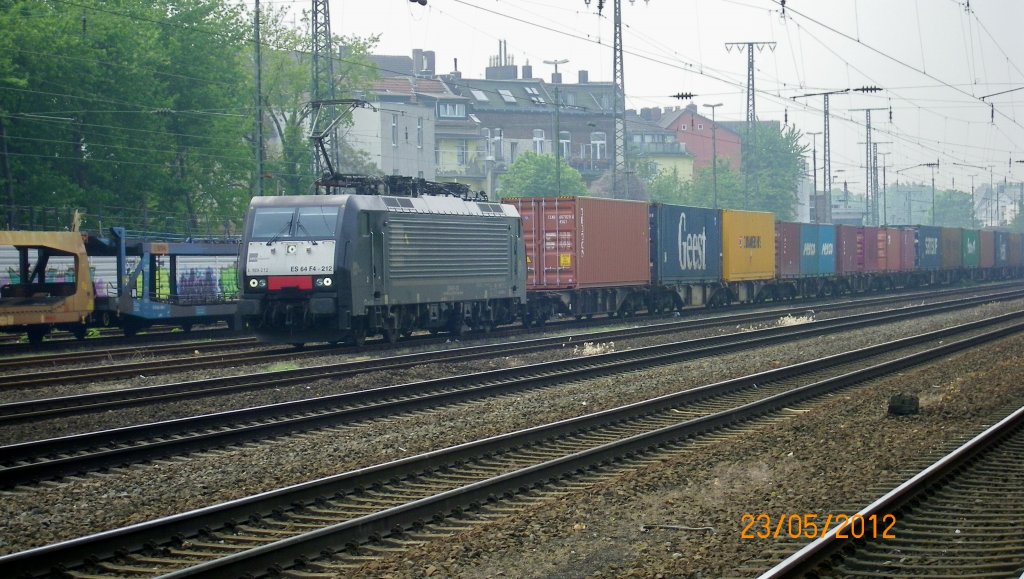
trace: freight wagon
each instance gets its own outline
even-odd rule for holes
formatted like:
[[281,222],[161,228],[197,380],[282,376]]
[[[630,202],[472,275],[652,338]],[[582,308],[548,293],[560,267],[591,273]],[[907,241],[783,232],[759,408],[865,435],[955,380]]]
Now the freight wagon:
[[506,198],[521,217],[526,256],[526,287],[530,297],[523,318],[524,325],[542,324],[554,316],[632,315],[635,311],[647,309],[648,289],[651,283],[649,214],[648,203],[584,197],[554,198]]
[[195,243],[142,241],[130,239],[122,228],[113,228],[109,238],[83,234],[76,231],[50,232],[0,231],[0,262],[4,265],[0,287],[0,332],[26,333],[31,343],[39,343],[53,330],[67,330],[80,339],[85,338],[90,327],[120,327],[128,337],[152,325],[175,325],[187,331],[195,325],[225,322],[232,328],[236,326],[237,268],[237,243]]

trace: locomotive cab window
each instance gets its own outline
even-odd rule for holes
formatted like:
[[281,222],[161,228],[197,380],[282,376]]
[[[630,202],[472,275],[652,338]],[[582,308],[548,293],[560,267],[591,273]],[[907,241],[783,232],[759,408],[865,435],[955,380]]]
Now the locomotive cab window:
[[338,207],[324,206],[317,207],[299,207],[298,212],[298,218],[295,225],[294,237],[324,238],[331,238],[335,237],[337,221],[339,212]]
[[253,219],[252,233],[251,238],[259,240],[267,240],[276,237],[291,237],[291,231],[292,219],[294,212],[294,208],[261,208],[256,210]]

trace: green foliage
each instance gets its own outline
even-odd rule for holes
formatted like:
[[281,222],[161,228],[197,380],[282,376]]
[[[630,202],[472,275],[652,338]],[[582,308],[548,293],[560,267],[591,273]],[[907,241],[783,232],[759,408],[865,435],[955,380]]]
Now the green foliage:
[[687,183],[682,180],[679,174],[678,169],[673,167],[671,170],[662,170],[653,177],[648,188],[648,192],[650,201],[674,204],[683,204],[690,188]]
[[[71,4],[34,0],[0,0],[0,115],[6,137],[11,175],[9,195],[5,175],[0,169],[0,194],[4,205],[24,207],[77,207],[89,214],[145,214],[151,223],[172,214],[189,218],[168,228],[192,231],[202,222],[239,224],[255,186],[254,93],[252,16],[235,0],[84,0]],[[292,29],[284,8],[262,12],[263,77],[267,150],[264,180],[267,192],[308,193],[313,180],[312,159],[303,110],[311,82],[308,29]],[[365,58],[376,39],[337,38],[349,48],[346,58],[337,61],[336,72],[344,89],[337,95],[343,98],[368,87],[376,72]],[[342,170],[358,171],[373,167],[366,157],[350,151],[342,155],[353,162]]]
[[935,192],[935,225],[949,227],[978,228],[978,220],[972,220],[971,195],[958,191],[947,190]]
[[[501,177],[498,194],[500,198],[517,197],[554,197],[559,195],[555,158],[547,155],[538,155],[532,152],[528,152],[519,156],[511,166],[506,174]],[[571,167],[562,158],[561,169],[561,196],[586,196],[588,191],[579,172]]]
[[[749,194],[744,197],[744,203],[740,205],[720,205],[725,207],[774,212],[779,220],[793,220],[796,214],[797,194],[797,187],[805,171],[804,155],[808,147],[800,143],[801,133],[792,126],[782,129],[763,123],[757,123],[755,128],[751,146],[755,154],[745,156],[743,162],[743,170],[748,180]],[[721,200],[722,185],[720,180],[719,191]]]

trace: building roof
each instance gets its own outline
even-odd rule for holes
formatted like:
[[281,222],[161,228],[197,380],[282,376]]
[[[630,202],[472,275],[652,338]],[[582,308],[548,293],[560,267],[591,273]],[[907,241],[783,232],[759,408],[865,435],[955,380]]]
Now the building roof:
[[413,60],[410,56],[390,55],[367,55],[367,59],[372,63],[377,66],[380,77],[385,78],[399,76],[411,76],[414,74],[413,67]]
[[465,98],[452,92],[443,81],[436,79],[427,79],[410,76],[377,79],[373,85],[373,94],[382,97],[390,96],[411,98],[415,96],[419,96],[436,99],[455,100],[466,100]]
[[[470,99],[478,111],[529,112],[554,109],[556,97],[556,85],[537,79],[500,80],[496,79],[450,79],[449,84],[454,92]],[[558,97],[562,103],[562,114],[575,112],[611,112],[611,92],[614,86],[610,83],[587,83],[583,84],[557,84]]]

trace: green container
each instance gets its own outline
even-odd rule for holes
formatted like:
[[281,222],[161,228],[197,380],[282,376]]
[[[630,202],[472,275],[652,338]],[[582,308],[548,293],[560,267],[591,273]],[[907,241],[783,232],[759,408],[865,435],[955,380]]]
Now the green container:
[[980,240],[977,230],[965,229],[962,232],[962,240],[961,244],[962,250],[962,265],[966,268],[977,268],[980,264]]

